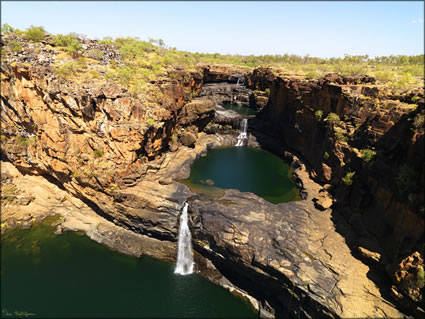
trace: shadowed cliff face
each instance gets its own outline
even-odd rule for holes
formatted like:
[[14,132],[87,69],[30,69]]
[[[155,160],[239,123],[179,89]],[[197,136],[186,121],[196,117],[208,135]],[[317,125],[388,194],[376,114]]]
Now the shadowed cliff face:
[[[374,264],[385,267],[396,284],[400,284],[392,269],[404,258],[416,250],[423,255],[424,225],[424,110],[423,89],[397,95],[382,87],[373,84],[371,78],[342,78],[330,75],[319,81],[315,82],[277,78],[265,70],[255,70],[249,81],[251,87],[271,88],[271,96],[268,104],[249,124],[261,145],[281,153],[277,144],[269,143],[263,134],[277,137],[282,145],[299,155],[308,166],[311,176],[322,183],[329,184],[325,187],[334,195],[336,201],[334,205],[335,213],[343,215],[355,230],[358,237],[346,239],[355,254]],[[399,288],[414,300],[418,300],[405,288]],[[413,95],[419,96],[412,102]],[[378,253],[374,258],[372,252]],[[328,115],[334,113],[333,118]]]
[[[395,244],[404,246],[405,251],[417,248],[417,244],[423,233],[423,184],[424,133],[423,126],[423,102],[417,102],[419,106],[392,100],[383,89],[375,86],[369,87],[366,79],[360,84],[353,85],[345,78],[325,79],[316,83],[286,80],[280,78],[267,82],[272,88],[272,95],[269,103],[258,116],[259,121],[253,121],[253,126],[264,133],[279,137],[282,143],[302,156],[303,160],[310,165],[312,176],[322,182],[331,184],[337,197],[337,205],[349,219],[351,213],[364,213],[365,227],[380,238],[390,256],[397,256],[404,253]],[[416,186],[407,188],[399,183],[403,165],[409,166],[414,176],[410,182]],[[383,96],[371,110],[370,99],[359,101],[353,92],[369,93],[373,96]],[[344,184],[342,179],[349,172],[355,172],[350,187]],[[368,149],[375,155],[368,161],[363,158],[362,149]],[[391,229],[391,241],[384,237],[384,228]],[[336,121],[326,116],[330,113],[336,113]],[[408,237],[408,247],[401,244]],[[403,223],[399,223],[399,218],[405,219]],[[344,84],[330,84],[339,81]]]

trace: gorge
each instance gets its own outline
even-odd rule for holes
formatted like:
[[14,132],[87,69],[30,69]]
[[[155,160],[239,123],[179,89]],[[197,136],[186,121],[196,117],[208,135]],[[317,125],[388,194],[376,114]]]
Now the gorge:
[[[67,231],[81,231],[94,240],[128,255],[152,257],[177,264],[176,272],[184,274],[195,272],[249,300],[261,317],[339,318],[423,316],[424,196],[424,98],[423,87],[404,92],[390,90],[370,76],[344,76],[329,74],[315,80],[277,73],[269,68],[252,68],[224,65],[203,65],[194,70],[170,69],[165,76],[153,82],[149,92],[137,95],[120,83],[100,77],[85,81],[77,76],[71,80],[58,76],[60,49],[48,35],[41,43],[31,43],[12,34],[2,38],[2,47],[15,40],[22,44],[19,52],[7,51],[1,69],[2,234],[16,227],[28,228],[48,215],[62,215],[55,227],[57,235]],[[191,179],[197,165],[221,152],[231,152],[229,159],[240,153],[246,166],[248,156],[267,152],[259,163],[272,170],[270,193],[222,185],[218,177],[200,176],[198,186]],[[114,47],[94,40],[82,40],[82,56],[95,49],[104,52],[103,57],[86,62],[84,74],[121,61],[120,53]],[[255,111],[240,114],[219,105],[235,104]],[[190,256],[179,256],[193,245],[193,264]]]

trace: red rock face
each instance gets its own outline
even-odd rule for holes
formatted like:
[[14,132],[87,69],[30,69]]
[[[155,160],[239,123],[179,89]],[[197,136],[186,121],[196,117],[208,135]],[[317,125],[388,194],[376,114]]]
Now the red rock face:
[[[133,166],[158,158],[167,150],[171,136],[181,127],[185,127],[189,123],[197,133],[198,124],[206,125],[212,110],[197,110],[197,112],[182,112],[182,108],[191,96],[193,91],[199,90],[203,78],[196,73],[181,76],[176,82],[161,83],[161,88],[168,100],[158,100],[156,104],[148,104],[134,98],[124,89],[113,83],[95,82],[89,87],[82,87],[75,83],[57,79],[48,67],[26,65],[18,62],[11,65],[5,64],[2,70],[1,86],[2,98],[1,123],[2,135],[2,154],[6,157],[18,168],[37,174],[48,174],[55,178],[74,194],[88,198],[95,202],[102,201],[106,203],[112,200],[107,194],[111,193],[110,185],[120,185],[125,177],[132,174]],[[207,117],[202,111],[209,112]],[[202,123],[197,123],[200,118]]]

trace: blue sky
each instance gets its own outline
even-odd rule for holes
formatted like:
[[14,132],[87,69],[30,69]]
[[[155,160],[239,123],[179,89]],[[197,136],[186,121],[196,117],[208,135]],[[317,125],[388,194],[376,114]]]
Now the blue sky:
[[323,57],[341,57],[345,54],[394,55],[400,54],[415,55],[424,53],[424,1],[330,2],[291,2],[287,1],[277,2],[102,2],[27,2],[23,1],[11,2],[1,1],[2,23],[7,23],[16,28],[24,29],[31,25],[42,25],[50,34],[74,32],[84,34],[91,38],[130,36],[146,39],[150,37],[163,39],[167,45],[182,50],[213,53],[254,55],[265,54],[293,54]]

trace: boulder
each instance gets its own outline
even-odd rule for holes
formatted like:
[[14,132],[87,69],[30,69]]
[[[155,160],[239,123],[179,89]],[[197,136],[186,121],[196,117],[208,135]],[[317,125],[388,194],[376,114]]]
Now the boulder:
[[194,125],[198,127],[202,130],[212,119],[214,117],[215,109],[215,104],[213,101],[206,99],[194,99],[183,107],[181,112],[179,121],[182,126],[187,126]]
[[363,258],[368,261],[374,263],[379,263],[381,259],[381,254],[377,253],[378,252],[373,252],[363,247],[358,247],[358,251]]
[[194,145],[196,141],[196,137],[193,133],[189,132],[184,132],[181,137],[180,140],[181,143],[186,146],[192,146]]
[[333,203],[332,197],[326,192],[322,192],[315,198],[313,200],[315,203],[315,207],[320,210],[325,210],[331,207]]

